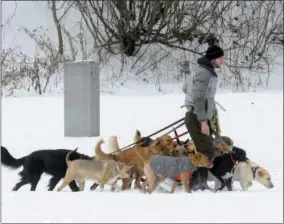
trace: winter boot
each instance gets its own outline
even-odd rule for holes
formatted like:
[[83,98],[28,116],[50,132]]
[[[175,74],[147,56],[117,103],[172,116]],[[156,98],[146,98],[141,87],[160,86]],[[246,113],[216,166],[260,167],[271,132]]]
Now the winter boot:
[[208,185],[207,183],[208,175],[208,169],[203,167],[199,167],[196,172],[197,173],[196,182],[194,183],[193,184],[191,189],[194,191],[200,190],[199,189],[203,191],[206,190],[211,190]]
[[190,180],[189,185],[190,189],[194,189],[196,184],[197,184],[197,182],[198,170],[197,170],[193,172],[191,176],[191,182]]

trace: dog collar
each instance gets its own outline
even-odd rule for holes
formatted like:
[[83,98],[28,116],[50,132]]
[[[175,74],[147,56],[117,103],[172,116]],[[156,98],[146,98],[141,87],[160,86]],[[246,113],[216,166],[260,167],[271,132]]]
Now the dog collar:
[[253,179],[255,179],[257,169],[259,169],[259,167],[257,165],[256,167],[252,167]]
[[232,155],[232,153],[230,153],[230,156],[231,160],[236,167],[237,163],[234,159]]

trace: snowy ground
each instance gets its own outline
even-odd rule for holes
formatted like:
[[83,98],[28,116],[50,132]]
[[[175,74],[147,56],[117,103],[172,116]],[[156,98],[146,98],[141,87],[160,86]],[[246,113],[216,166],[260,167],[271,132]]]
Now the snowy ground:
[[[95,191],[89,191],[90,182],[86,185],[85,192],[73,193],[67,187],[61,192],[47,192],[46,187],[48,179],[48,175],[43,175],[38,185],[36,192],[29,192],[29,185],[24,186],[17,192],[10,191],[19,179],[17,173],[21,170],[11,171],[2,166],[2,222],[130,222],[255,222],[283,222],[283,92],[264,92],[260,93],[221,93],[217,95],[217,101],[225,107],[227,112],[219,110],[222,133],[231,137],[237,146],[246,149],[249,158],[268,170],[271,174],[275,187],[270,190],[255,182],[248,192],[241,192],[239,184],[235,183],[233,192],[223,192],[214,194],[210,192],[197,192],[187,195],[181,190],[172,195],[161,193],[146,195],[133,190],[129,192],[117,193]],[[65,138],[63,134],[63,97],[24,97],[22,98],[7,98],[2,100],[2,145],[7,147],[13,156],[20,157],[41,148],[68,148],[73,149],[79,145],[79,151],[90,155],[94,154],[94,145],[99,138]],[[121,146],[131,143],[135,130],[139,129],[145,136],[184,116],[184,110],[179,108],[183,104],[184,96],[176,94],[163,96],[101,96],[101,136],[106,140],[109,135],[117,135]],[[181,128],[177,131],[182,133],[185,128]],[[103,145],[105,151],[107,146]]]

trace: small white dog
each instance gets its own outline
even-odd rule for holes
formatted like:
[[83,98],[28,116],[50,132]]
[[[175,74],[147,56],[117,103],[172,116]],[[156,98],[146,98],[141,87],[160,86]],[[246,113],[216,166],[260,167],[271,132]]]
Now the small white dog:
[[[241,187],[243,191],[247,191],[249,187],[253,185],[252,181],[256,181],[265,186],[265,187],[270,189],[274,187],[274,186],[271,180],[271,177],[268,171],[261,167],[255,163],[249,161],[247,162],[242,162],[237,165],[234,171],[233,177],[233,181],[241,182],[240,183]],[[216,189],[220,187],[220,183],[209,171],[208,177],[208,181],[215,181],[215,185],[214,189]]]

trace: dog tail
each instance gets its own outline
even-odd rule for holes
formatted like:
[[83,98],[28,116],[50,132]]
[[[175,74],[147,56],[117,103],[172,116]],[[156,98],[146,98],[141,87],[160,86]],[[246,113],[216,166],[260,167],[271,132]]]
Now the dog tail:
[[67,153],[66,158],[66,163],[67,165],[70,160],[70,157],[72,153],[76,152],[78,150],[78,146],[76,149]]
[[19,159],[14,158],[8,151],[6,147],[1,146],[1,163],[5,166],[10,167],[12,169],[16,169],[23,165],[26,158],[26,156],[23,157]]
[[113,160],[113,155],[111,154],[107,154],[102,151],[101,146],[104,142],[104,140],[102,139],[99,141],[98,141],[95,147],[95,156],[96,160]]
[[[134,142],[137,142],[141,140],[142,139],[141,136],[141,132],[138,130],[137,129],[134,137]],[[139,143],[136,143],[136,145],[139,145]]]

